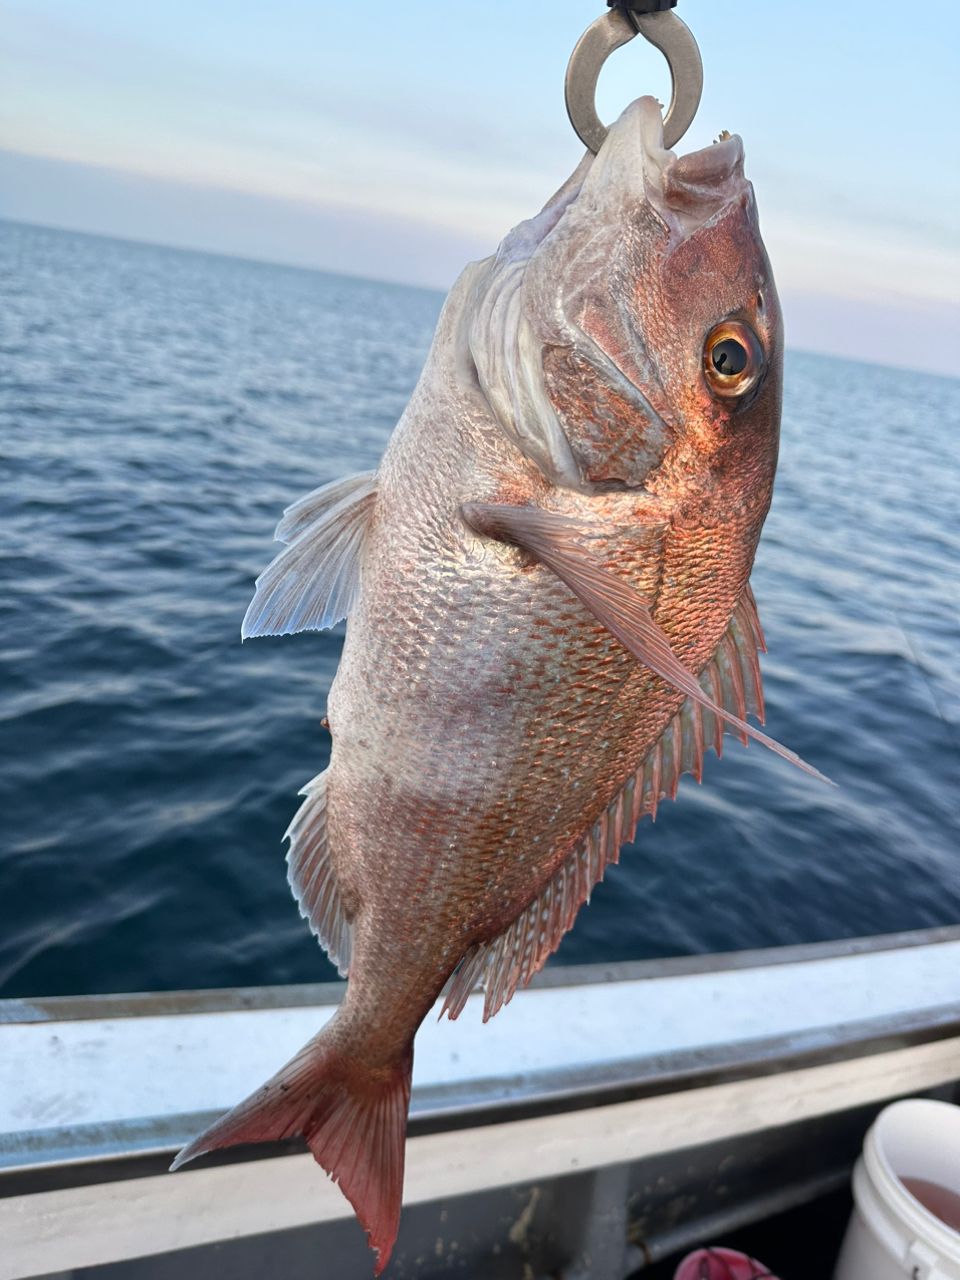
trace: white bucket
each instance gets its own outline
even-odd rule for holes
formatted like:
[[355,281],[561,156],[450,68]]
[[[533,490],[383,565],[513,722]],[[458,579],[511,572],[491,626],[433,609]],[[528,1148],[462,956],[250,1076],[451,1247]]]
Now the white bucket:
[[900,1178],[924,1179],[960,1195],[960,1107],[932,1100],[916,1099],[894,1103],[881,1113],[866,1136],[862,1155],[855,1166],[853,1181],[854,1209],[834,1275],[834,1280],[960,1280],[960,1234],[923,1206],[904,1186]]

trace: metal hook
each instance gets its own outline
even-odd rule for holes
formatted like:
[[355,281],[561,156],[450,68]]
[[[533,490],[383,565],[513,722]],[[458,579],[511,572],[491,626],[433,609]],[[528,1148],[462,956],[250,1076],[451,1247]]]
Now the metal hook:
[[592,153],[598,152],[608,131],[596,112],[595,95],[600,70],[611,53],[640,34],[663,53],[670,69],[672,85],[671,101],[664,117],[664,147],[672,149],[688,129],[696,114],[702,93],[703,71],[699,49],[689,28],[671,11],[627,15],[622,9],[614,8],[599,18],[586,29],[573,50],[565,76],[565,96],[568,115],[577,134]]

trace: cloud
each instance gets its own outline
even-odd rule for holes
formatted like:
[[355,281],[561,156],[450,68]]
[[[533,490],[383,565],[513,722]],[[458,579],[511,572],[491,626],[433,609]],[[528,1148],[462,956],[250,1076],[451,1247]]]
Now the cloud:
[[489,253],[496,244],[431,223],[363,209],[286,199],[204,185],[167,181],[105,167],[0,151],[0,217],[181,247],[446,289],[466,262]]
[[892,226],[865,221],[851,222],[811,214],[802,218],[775,206],[760,213],[764,237],[780,285],[867,302],[948,303],[960,298],[960,253],[948,245],[918,238],[907,240]]
[[[466,263],[495,249],[497,236],[367,208],[325,203],[321,198],[293,199],[202,184],[163,180],[112,168],[0,151],[0,217],[240,256],[446,289]],[[769,233],[784,301],[790,345],[877,362],[951,373],[955,371],[960,309],[938,296],[925,299],[899,297],[884,286],[873,299],[841,296],[849,282],[806,256],[817,237],[790,242],[790,229],[772,228]]]
[[946,302],[932,301],[928,303],[904,300],[897,303],[864,301],[788,287],[780,289],[785,319],[787,345],[794,348],[908,369],[957,376],[957,348],[960,341],[960,306]]
[[[202,7],[185,23],[186,5],[174,0],[167,16],[137,7],[37,1],[8,7],[3,137],[12,151],[64,162],[65,189],[54,193],[48,168],[44,200],[16,215],[81,227],[71,209],[82,206],[82,229],[216,248],[215,240],[233,252],[445,285],[463,257],[490,251],[508,228],[535,211],[577,161],[579,146],[562,120],[558,78],[569,38],[578,32],[581,16],[569,0],[547,29],[532,11],[511,12],[509,42],[489,11],[459,13],[455,27],[436,23],[423,2],[412,18],[382,14],[376,42],[364,42],[350,13],[281,1],[269,21],[255,8],[220,14]],[[782,289],[890,307],[902,299],[910,314],[960,295],[960,264],[948,167],[914,152],[905,167],[899,115],[886,121],[882,136],[844,102],[826,103],[797,86],[771,99],[763,87],[800,72],[759,62],[750,39],[730,50],[727,19],[704,12],[698,19],[705,50],[719,49],[690,146],[709,141],[708,122],[743,115],[748,138],[748,169],[757,186],[764,232]],[[657,87],[667,73],[657,54],[632,48],[605,67],[599,94],[604,115],[613,115],[640,85]],[[839,112],[858,145],[825,149],[823,121]],[[172,222],[165,228],[148,198],[133,199],[151,181]],[[763,8],[763,40],[776,36],[774,14]],[[99,172],[103,209],[95,210],[93,173]],[[182,214],[187,203],[196,209],[196,225]],[[803,100],[801,119],[789,104]],[[847,13],[850,40],[857,22]],[[17,209],[31,204],[12,194]]]

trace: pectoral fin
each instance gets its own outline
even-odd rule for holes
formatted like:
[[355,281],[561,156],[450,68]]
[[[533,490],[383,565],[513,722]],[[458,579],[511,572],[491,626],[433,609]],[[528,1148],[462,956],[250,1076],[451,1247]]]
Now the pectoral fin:
[[255,593],[241,627],[242,638],[286,634],[331,627],[349,614],[359,592],[361,552],[376,498],[375,475],[370,471],[319,488],[287,509],[275,533],[276,539],[288,544],[257,579]]
[[625,648],[666,682],[739,731],[757,741],[812,776],[833,785],[830,780],[791,751],[710,698],[701,687],[696,675],[683,666],[672,650],[668,636],[655,621],[641,596],[623,579],[608,571],[583,544],[583,528],[576,522],[541,509],[469,502],[461,509],[468,524],[478,532],[523,548],[558,576],[601,623]]

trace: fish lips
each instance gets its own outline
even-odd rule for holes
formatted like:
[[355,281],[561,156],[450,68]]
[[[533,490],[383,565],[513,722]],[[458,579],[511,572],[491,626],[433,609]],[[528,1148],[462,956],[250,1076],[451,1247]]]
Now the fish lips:
[[689,235],[731,202],[742,196],[750,188],[743,171],[744,155],[742,140],[736,135],[724,134],[710,146],[680,156],[664,147],[662,110],[654,98],[645,96],[632,103],[610,129],[603,146],[591,164],[578,194],[576,204],[591,206],[611,217],[638,198],[648,200],[669,229],[679,236]]

